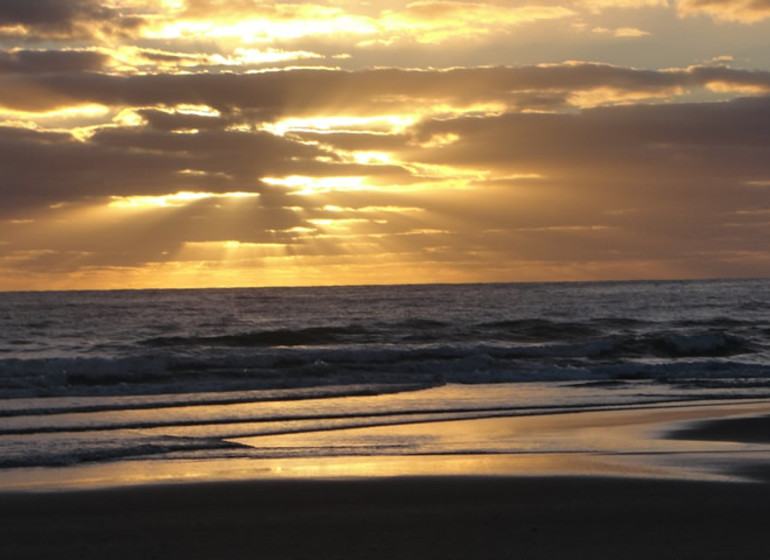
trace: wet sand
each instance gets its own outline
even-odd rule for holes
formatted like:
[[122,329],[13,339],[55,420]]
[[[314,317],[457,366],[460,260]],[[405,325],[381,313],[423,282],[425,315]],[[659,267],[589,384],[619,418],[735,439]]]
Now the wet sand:
[[499,558],[556,559],[767,558],[770,553],[766,524],[770,514],[770,489],[767,485],[600,478],[438,478],[375,479],[352,481],[285,481],[162,486],[70,493],[3,496],[0,520],[1,551],[3,559],[102,559],[205,558],[401,559]]
[[[142,484],[129,487],[53,492],[0,492],[0,559],[150,559],[154,558],[363,559],[471,559],[501,558],[550,559],[767,559],[770,555],[767,522],[770,517],[770,456],[765,446],[770,420],[761,403],[751,406],[724,406],[638,411],[607,411],[587,416],[574,434],[642,423],[645,427],[622,432],[640,435],[669,422],[667,445],[682,445],[689,455],[710,454],[689,445],[691,441],[720,442],[718,467],[724,475],[746,475],[752,478],[698,479],[697,470],[672,469],[672,476],[645,476],[645,467],[619,478],[610,470],[589,475],[582,469],[548,477],[531,470],[523,476],[414,476],[334,478],[302,478],[168,484]],[[566,418],[542,418],[553,432]],[[659,452],[639,453],[647,466]],[[672,453],[668,447],[660,464],[664,468]],[[631,452],[629,465],[637,460]]]

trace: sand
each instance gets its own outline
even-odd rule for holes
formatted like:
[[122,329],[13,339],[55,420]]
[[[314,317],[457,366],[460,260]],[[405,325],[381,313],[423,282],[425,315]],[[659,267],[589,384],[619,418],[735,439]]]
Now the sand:
[[390,558],[394,559],[507,558],[707,559],[768,558],[770,549],[766,523],[770,517],[770,491],[766,485],[599,478],[435,478],[376,479],[353,481],[295,481],[178,485],[71,493],[3,496],[0,536],[3,559],[278,558]]
[[[115,488],[46,492],[0,492],[0,556],[3,560],[30,559],[274,558],[483,559],[491,558],[556,559],[767,559],[770,555],[767,524],[770,519],[770,484],[767,439],[770,422],[767,403],[689,408],[680,411],[666,407],[638,412],[606,411],[587,417],[573,435],[625,427],[623,433],[667,435],[666,450],[629,453],[630,464],[640,455],[638,470],[587,471],[578,458],[593,456],[589,451],[575,452],[575,470],[546,476],[550,471],[481,476],[471,471],[464,476],[374,476],[326,478],[320,477],[164,484],[140,484]],[[682,444],[686,456],[719,456],[718,462],[687,463],[688,468],[662,469],[671,462],[669,446]],[[565,418],[541,418],[552,434]],[[719,443],[714,449],[691,446],[694,441]],[[649,471],[651,457],[662,455],[658,470]],[[529,419],[530,438],[535,427],[538,421]],[[699,477],[704,472],[721,476]]]

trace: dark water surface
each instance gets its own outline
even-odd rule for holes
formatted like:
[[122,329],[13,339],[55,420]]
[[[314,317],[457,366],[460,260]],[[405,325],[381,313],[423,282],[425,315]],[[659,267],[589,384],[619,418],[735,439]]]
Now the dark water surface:
[[770,280],[389,286],[319,288],[0,293],[0,467],[10,468],[163,456],[224,457],[244,452],[227,438],[444,419],[695,399],[750,398],[770,396]]

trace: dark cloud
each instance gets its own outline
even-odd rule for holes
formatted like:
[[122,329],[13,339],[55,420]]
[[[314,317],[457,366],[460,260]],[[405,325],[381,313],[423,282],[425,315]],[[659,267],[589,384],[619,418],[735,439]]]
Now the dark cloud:
[[[265,132],[230,130],[225,127],[243,117],[238,113],[208,116],[143,109],[138,111],[147,124],[139,127],[110,127],[97,130],[86,142],[66,134],[5,127],[0,129],[0,195],[6,215],[16,206],[34,207],[91,197],[163,194],[197,187],[214,192],[261,189],[260,177],[294,175],[325,176],[369,176],[373,185],[410,184],[417,179],[399,165],[370,165],[345,163],[333,149],[391,151],[406,162],[489,170],[492,178],[513,175],[540,174],[549,180],[536,182],[536,188],[548,190],[556,179],[576,186],[585,198],[601,201],[609,184],[631,201],[639,197],[634,190],[669,189],[668,198],[699,184],[721,201],[730,186],[736,204],[750,181],[766,181],[770,176],[770,97],[757,97],[719,103],[638,105],[590,109],[574,114],[538,113],[509,113],[500,116],[428,119],[405,134],[342,133],[295,133],[284,138]],[[435,138],[451,138],[450,143],[431,144]],[[196,134],[177,134],[196,129]]]
[[648,178],[660,175],[679,179],[699,175],[710,177],[720,176],[737,181],[764,178],[770,174],[770,96],[715,103],[660,105],[633,105],[590,109],[577,114],[509,114],[492,118],[468,118],[436,120],[423,123],[415,130],[419,140],[426,141],[437,135],[455,134],[461,140],[440,148],[408,153],[426,162],[473,166],[489,166],[510,171],[533,172],[562,176],[591,175],[601,170],[604,178],[628,179],[637,174]]
[[[658,258],[684,258],[687,254],[745,250],[764,251],[767,216],[750,210],[768,209],[767,182],[770,172],[770,96],[717,103],[627,106],[587,110],[575,115],[510,114],[497,117],[436,120],[421,123],[414,132],[422,141],[437,135],[455,134],[456,142],[438,147],[405,148],[404,157],[425,163],[491,171],[492,176],[512,178],[488,185],[479,181],[477,193],[486,192],[492,200],[484,203],[462,195],[436,203],[434,209],[442,208],[450,224],[455,219],[470,236],[474,224],[499,232],[495,238],[508,243],[527,258],[536,258],[530,250],[545,252],[553,258],[567,258],[567,253],[558,247],[569,247],[576,259],[600,259],[596,252],[604,252],[606,258],[637,253]],[[541,177],[528,179],[526,174],[537,174]],[[542,244],[551,239],[547,252]]]
[[73,73],[101,70],[111,58],[107,54],[93,51],[80,51],[22,50],[11,50],[9,51],[0,51],[0,74],[10,73],[23,74],[56,73]]
[[55,134],[6,128],[0,128],[0,164],[3,179],[0,183],[0,196],[4,213],[12,212],[15,207],[30,208],[45,207],[51,204],[81,200],[86,197],[102,197],[111,195],[150,194],[165,191],[176,183],[175,172],[189,166],[184,154],[166,154],[124,151],[77,141],[70,134]]
[[[5,33],[25,40],[79,38],[91,38],[100,34],[123,34],[135,29],[143,23],[142,17],[106,6],[98,0],[3,0],[0,4],[0,36],[3,27],[7,28]],[[13,29],[19,25],[25,30],[20,34]]]
[[[209,192],[264,191],[260,177],[289,175],[334,176],[404,174],[403,170],[395,166],[376,167],[345,163],[317,146],[262,132],[229,131],[200,125],[221,122],[217,118],[182,115],[166,115],[160,118],[158,112],[149,112],[151,126],[136,128],[107,128],[99,131],[86,141],[77,140],[68,133],[43,132],[9,127],[0,128],[0,214],[8,216],[20,211],[28,212],[54,204],[106,198],[113,196],[163,195],[185,190],[203,190]],[[193,134],[174,132],[191,126],[200,130]]]
[[601,89],[640,95],[660,95],[670,93],[676,88],[699,87],[714,83],[770,88],[770,72],[733,70],[728,68],[694,68],[686,70],[656,71],[638,70],[598,64],[581,63],[564,65],[459,69],[444,71],[414,71],[394,69],[379,69],[356,72],[329,70],[298,70],[241,75],[231,74],[143,75],[125,77],[91,73],[73,75],[5,76],[0,78],[0,106],[18,110],[43,111],[80,103],[128,106],[172,105],[180,103],[205,104],[227,112],[242,109],[258,109],[274,115],[333,114],[376,114],[384,112],[413,110],[424,103],[428,108],[441,101],[462,104],[500,102],[516,106],[522,103],[554,105],[564,94]]
[[93,0],[4,0],[0,5],[0,17],[4,23],[12,25],[16,24],[50,26],[60,26],[67,25],[74,20],[98,17],[105,14],[104,8],[100,8],[100,3]]

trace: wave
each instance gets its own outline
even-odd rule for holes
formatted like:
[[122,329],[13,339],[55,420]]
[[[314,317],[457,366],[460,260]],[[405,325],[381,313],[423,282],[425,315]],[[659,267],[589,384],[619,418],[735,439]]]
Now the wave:
[[488,331],[488,335],[498,338],[522,341],[547,341],[581,339],[599,336],[606,332],[606,327],[584,322],[562,322],[543,319],[515,319],[482,323],[476,326],[481,330]]
[[[575,286],[513,285],[441,287],[268,290],[51,294],[15,296],[7,301],[12,329],[0,334],[0,399],[40,397],[202,393],[342,386],[379,386],[566,381],[602,382],[625,377],[663,381],[692,377],[742,379],[770,377],[770,327],[766,314],[735,311],[742,302],[764,300],[763,284],[734,284],[640,284]],[[682,293],[683,285],[699,288]]]
[[34,359],[0,359],[0,398],[71,395],[144,394],[357,385],[430,384],[451,382],[470,383],[612,379],[616,370],[630,370],[640,377],[663,379],[681,375],[682,367],[692,376],[755,377],[768,376],[768,351],[762,344],[752,339],[720,331],[696,331],[617,335],[545,342],[477,340],[431,343],[357,344],[322,346],[248,346],[249,337],[237,337],[220,346],[200,346],[198,341],[188,338],[175,344],[160,344],[135,355],[122,357],[89,357]]
[[[690,320],[671,323],[660,323],[630,319],[608,317],[582,321],[560,321],[536,318],[513,319],[472,324],[458,324],[422,318],[414,318],[397,323],[374,322],[367,324],[356,323],[291,329],[287,328],[203,335],[154,336],[138,341],[136,345],[155,348],[238,347],[249,348],[324,346],[384,345],[404,343],[415,344],[442,341],[448,343],[467,341],[482,344],[486,342],[554,343],[569,343],[579,341],[595,342],[611,339],[627,341],[641,340],[645,343],[656,340],[658,349],[651,352],[668,349],[673,356],[701,351],[694,348],[718,347],[724,352],[729,347],[740,352],[740,335],[730,333],[751,329],[767,336],[767,331],[750,323],[732,319],[721,319],[705,321]],[[19,345],[25,341],[14,341]]]
[[[583,399],[573,403],[527,406],[459,406],[445,407],[451,403],[428,405],[431,401],[402,402],[400,406],[391,406],[386,410],[368,412],[361,406],[357,408],[344,407],[339,413],[334,405],[314,412],[309,408],[303,413],[258,416],[259,408],[251,409],[255,416],[250,418],[228,411],[228,407],[217,407],[215,416],[210,410],[177,412],[173,410],[153,409],[129,422],[112,415],[88,414],[73,414],[36,418],[33,424],[21,428],[10,426],[0,431],[0,468],[39,466],[66,466],[83,463],[127,459],[146,460],[161,456],[165,458],[201,458],[246,457],[256,458],[311,455],[322,449],[324,456],[339,454],[369,454],[377,451],[390,452],[394,446],[375,439],[351,448],[337,444],[336,436],[330,448],[320,440],[316,447],[312,438],[300,447],[271,447],[258,438],[256,445],[248,443],[247,439],[290,434],[308,434],[367,427],[390,426],[442,421],[550,414],[632,407],[640,407],[678,400],[656,395],[632,395],[631,404],[621,398],[609,404],[595,392],[593,399]],[[428,441],[400,441],[397,446],[430,445]],[[726,393],[723,398],[736,398]]]
[[752,353],[757,347],[745,338],[719,331],[707,331],[689,334],[675,333],[667,333],[642,336],[630,341],[623,341],[618,348],[625,355],[635,355],[661,357],[726,357]]
[[123,436],[119,440],[111,439],[115,436],[99,437],[89,434],[89,438],[78,438],[76,446],[67,441],[47,442],[47,446],[37,446],[33,452],[27,444],[18,446],[18,452],[14,452],[14,446],[4,446],[3,453],[0,457],[0,468],[71,466],[84,463],[99,462],[131,458],[145,458],[177,452],[188,452],[239,449],[243,448],[242,445],[213,438],[144,437],[132,438]]
[[367,341],[368,332],[366,328],[356,325],[337,327],[312,327],[294,330],[288,329],[267,330],[223,335],[207,336],[187,336],[155,337],[141,341],[140,344],[159,347],[198,346],[219,346],[242,347],[267,346],[300,346],[325,345],[338,343],[353,339],[359,342]]
[[[7,418],[4,426],[0,428],[0,436],[17,436],[61,433],[98,432],[125,430],[150,430],[156,428],[179,427],[246,426],[247,435],[283,434],[309,430],[306,426],[299,429],[290,427],[289,423],[309,422],[315,426],[310,431],[325,429],[323,422],[346,420],[345,427],[371,426],[373,421],[386,424],[411,422],[414,418],[428,416],[432,419],[455,419],[458,414],[469,414],[475,418],[485,417],[491,414],[518,415],[533,409],[508,406],[483,407],[467,406],[446,407],[446,402],[437,405],[420,408],[409,407],[367,412],[360,409],[334,411],[313,409],[290,413],[284,412],[262,413],[252,410],[247,418],[240,415],[227,416],[227,405],[216,410],[216,417],[204,417],[201,412],[193,417],[189,409],[177,414],[173,409],[153,408],[150,413],[150,418],[136,418],[132,420],[92,413],[85,415],[71,416],[69,412],[65,415],[45,415],[32,422],[25,416],[19,417],[17,422]],[[538,412],[564,410],[564,406],[537,407]],[[223,437],[242,436],[241,432],[235,431]],[[158,413],[165,413],[161,419]],[[575,408],[585,409],[584,405]],[[127,410],[143,410],[131,408]]]
[[75,397],[55,397],[19,399],[0,401],[0,417],[27,416],[36,416],[67,413],[77,413],[112,412],[130,410],[155,410],[160,408],[169,409],[196,406],[213,406],[264,403],[291,403],[299,401],[330,399],[346,397],[377,396],[400,393],[408,393],[437,386],[436,384],[421,384],[353,385],[340,385],[302,388],[246,391],[201,393],[177,393],[154,395],[87,397],[79,399]]

